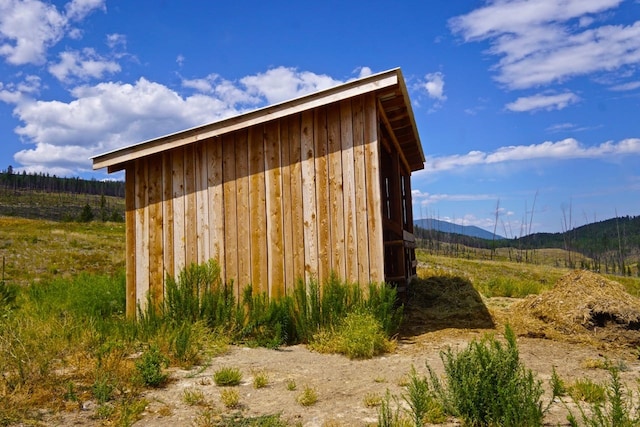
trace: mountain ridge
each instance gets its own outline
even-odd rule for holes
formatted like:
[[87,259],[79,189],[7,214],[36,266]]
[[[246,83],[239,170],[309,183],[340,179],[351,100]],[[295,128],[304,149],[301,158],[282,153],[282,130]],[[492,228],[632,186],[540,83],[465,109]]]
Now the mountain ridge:
[[415,225],[425,230],[433,230],[446,233],[457,234],[489,240],[505,239],[505,237],[491,232],[476,226],[471,226],[461,225],[445,221],[432,218],[424,218],[422,219],[414,220],[414,225]]

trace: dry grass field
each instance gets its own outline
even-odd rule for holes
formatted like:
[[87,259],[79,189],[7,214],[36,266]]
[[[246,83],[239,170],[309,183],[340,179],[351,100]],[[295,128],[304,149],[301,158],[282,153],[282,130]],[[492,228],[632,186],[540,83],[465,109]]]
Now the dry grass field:
[[60,276],[69,277],[80,272],[93,273],[114,273],[124,267],[124,223],[100,222],[83,223],[37,220],[0,216],[0,257],[4,258],[5,265],[4,276],[7,281],[22,285],[26,285],[33,281],[41,281]]
[[[230,345],[204,334],[196,364],[186,365],[173,357],[166,371],[169,379],[160,388],[135,386],[130,380],[149,344],[142,328],[133,336],[118,312],[89,299],[87,304],[101,308],[99,315],[86,322],[65,307],[45,307],[20,298],[17,317],[0,315],[0,370],[4,378],[0,388],[0,425],[137,425],[141,426],[280,425],[328,426],[376,425],[387,391],[393,408],[400,407],[400,425],[413,425],[408,422],[407,385],[412,368],[420,375],[427,375],[427,363],[439,377],[445,374],[441,354],[448,349],[459,352],[471,342],[491,335],[501,342],[507,323],[515,329],[521,362],[544,384],[545,425],[567,425],[568,410],[580,415],[579,407],[590,408],[589,404],[569,396],[551,402],[552,379],[556,374],[569,389],[587,385],[607,391],[611,365],[619,369],[622,382],[638,401],[640,370],[639,350],[640,304],[638,299],[640,279],[609,277],[557,267],[561,253],[538,251],[536,264],[510,262],[504,259],[452,258],[419,252],[419,280],[406,296],[403,321],[393,352],[363,360],[352,360],[342,355],[318,353],[301,344],[275,349]],[[64,279],[81,291],[85,282],[75,280],[81,273],[102,278],[86,280],[87,285],[101,286],[124,267],[124,223],[65,223],[0,217],[0,256],[5,260],[4,281],[46,294],[47,285]],[[215,385],[216,371],[230,367],[238,369],[243,377],[236,387]],[[177,343],[168,336],[151,338],[168,354]],[[461,425],[460,419],[445,417],[439,425]]]

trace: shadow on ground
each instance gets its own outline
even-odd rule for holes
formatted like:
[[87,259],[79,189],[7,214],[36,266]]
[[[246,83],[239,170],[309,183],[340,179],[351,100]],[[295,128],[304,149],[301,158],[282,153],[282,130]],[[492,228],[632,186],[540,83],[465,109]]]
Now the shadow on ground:
[[471,282],[463,277],[451,275],[418,278],[409,286],[404,311],[404,318],[400,333],[400,337],[410,337],[449,328],[460,329],[493,329],[495,324],[479,293],[475,290]]

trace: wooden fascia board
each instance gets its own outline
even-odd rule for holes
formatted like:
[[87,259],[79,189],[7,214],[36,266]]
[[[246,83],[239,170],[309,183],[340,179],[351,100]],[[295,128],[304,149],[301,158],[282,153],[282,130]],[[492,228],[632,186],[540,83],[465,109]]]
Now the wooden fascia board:
[[399,69],[397,70],[399,85],[400,89],[404,98],[407,110],[413,131],[416,138],[416,144],[420,154],[423,165],[422,170],[424,167],[425,158],[420,138],[415,121],[415,119],[412,108],[411,103],[401,70]]
[[367,77],[319,92],[257,110],[217,122],[162,137],[93,157],[93,170],[107,167],[109,172],[120,170],[124,167],[124,163],[140,158],[238,130],[284,117],[388,87],[401,84],[400,69],[394,69],[389,71]]

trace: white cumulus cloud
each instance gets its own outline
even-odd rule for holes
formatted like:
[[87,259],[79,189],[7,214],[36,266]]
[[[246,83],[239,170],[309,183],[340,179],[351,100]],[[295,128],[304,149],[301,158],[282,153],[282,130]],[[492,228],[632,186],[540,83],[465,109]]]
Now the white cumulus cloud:
[[94,49],[86,48],[81,51],[67,51],[59,53],[59,62],[52,64],[48,67],[49,72],[60,81],[67,82],[75,78],[82,80],[87,80],[90,78],[94,78],[98,79],[103,77],[107,74],[117,73],[121,70],[120,65],[116,62],[102,57],[96,53]]
[[[623,0],[515,0],[495,0],[467,14],[453,18],[448,23],[454,33],[461,35],[466,42],[487,41],[491,44],[488,53],[499,58],[495,66],[498,81],[511,89],[521,89],[561,82],[573,77],[600,72],[607,72],[640,63],[640,20],[626,25],[597,25],[594,16],[615,9]],[[577,19],[578,25],[573,25]]]
[[542,94],[525,97],[520,97],[513,102],[506,105],[506,109],[516,112],[522,112],[543,110],[550,111],[563,109],[570,105],[580,101],[580,97],[570,92],[559,94],[554,94],[546,95]]
[[501,147],[492,152],[486,152],[477,150],[471,151],[466,154],[437,157],[428,157],[425,164],[425,173],[446,171],[481,165],[494,164],[516,161],[523,161],[537,159],[569,159],[586,158],[601,159],[618,155],[640,155],[640,138],[629,138],[617,142],[608,141],[596,146],[585,146],[572,137],[554,142],[548,141],[538,144],[511,146]]
[[35,0],[1,0],[0,5],[0,56],[5,57],[7,62],[14,65],[35,64],[41,64],[45,62],[48,48],[56,44],[66,35],[78,37],[77,30],[71,26],[71,22],[81,20],[94,10],[99,9],[104,9],[104,0],[74,0],[66,4],[64,12],[59,11],[56,6],[46,2]]
[[[283,67],[278,67],[259,74],[247,76],[236,81],[227,80],[216,74],[194,79],[183,79],[182,86],[193,93],[186,95],[159,83],[142,78],[133,83],[109,82],[76,86],[69,91],[72,100],[68,102],[36,100],[34,95],[37,91],[37,81],[25,81],[24,87],[0,85],[0,100],[15,105],[13,113],[22,123],[15,130],[25,144],[33,146],[17,152],[14,157],[28,171],[54,170],[86,171],[91,169],[90,157],[98,154],[199,125],[219,120],[261,106],[332,86],[341,82],[325,75]],[[67,64],[57,64],[60,68],[51,70],[62,79],[71,76],[78,77],[107,71],[99,66],[94,69],[82,68],[82,61],[73,55]]]
[[435,73],[430,73],[425,76],[424,88],[427,92],[429,97],[435,99],[442,101],[446,100],[447,98],[444,94],[444,74],[441,72],[433,72]]
[[250,95],[264,97],[268,103],[275,103],[298,97],[312,92],[328,88],[343,82],[327,75],[304,71],[298,71],[294,68],[281,66],[279,67],[270,69],[266,72],[244,77],[239,81]]

